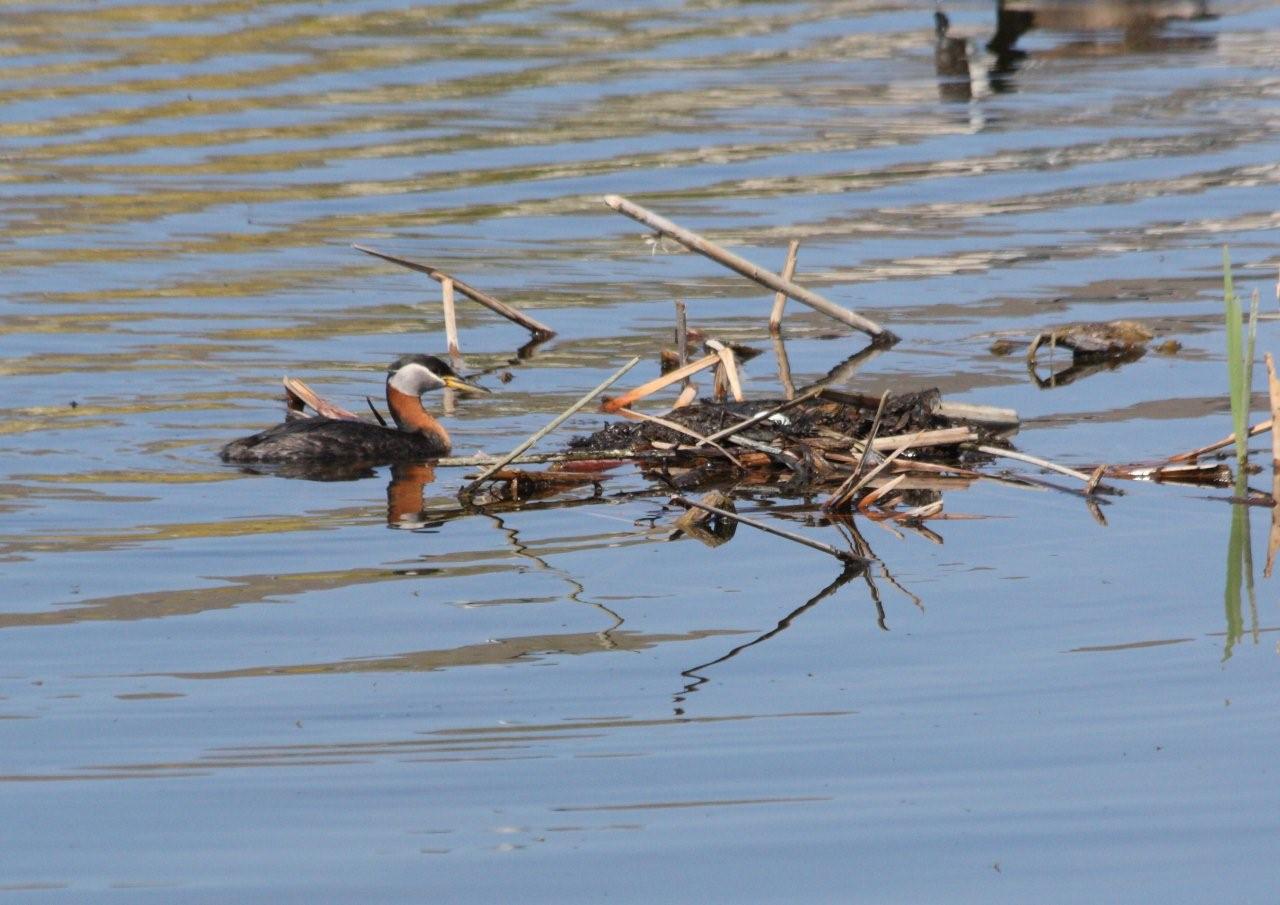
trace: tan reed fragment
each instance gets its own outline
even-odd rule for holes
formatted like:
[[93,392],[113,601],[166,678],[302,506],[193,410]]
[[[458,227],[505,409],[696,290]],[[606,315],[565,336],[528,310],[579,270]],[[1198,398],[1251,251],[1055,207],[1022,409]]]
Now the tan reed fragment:
[[606,402],[602,407],[602,411],[613,413],[669,385],[717,364],[720,360],[719,355],[711,354],[660,376],[632,390]]
[[[779,290],[775,295],[773,307],[769,319],[769,326],[771,333],[777,335],[780,331],[787,295]],[[791,281],[795,274],[799,244],[799,240],[792,239],[789,243],[787,254],[780,276],[783,281]]]
[[744,398],[735,355],[732,348],[717,340],[711,339],[706,341],[706,346],[714,351],[719,358],[735,401],[742,402]]
[[556,335],[553,329],[494,297],[430,265],[380,251],[363,245],[355,244],[354,248],[367,254],[424,274],[440,282],[446,279],[452,279],[456,290],[469,298],[530,331],[535,338],[544,339]]
[[455,284],[452,278],[446,277],[441,281],[442,299],[442,307],[446,337],[447,349],[451,365],[456,369],[460,369],[463,365],[460,349],[456,319],[454,292]]
[[1016,460],[1078,479],[1087,484],[1090,480],[1090,475],[1071,468],[1054,463],[1048,460],[1027,454],[990,446],[977,446],[978,450],[989,455]]
[[907,475],[901,474],[892,478],[879,487],[873,489],[860,500],[857,508],[864,513],[880,499],[888,495],[907,479]]
[[784,293],[789,297],[885,343],[897,342],[898,337],[868,318],[835,304],[817,293],[779,276],[741,257],[653,212],[618,195],[608,195],[603,199],[609,207],[674,239],[691,250],[703,255],[768,288]]
[[878,452],[896,449],[903,446],[911,448],[952,445],[971,441],[977,439],[978,435],[976,431],[967,427],[957,427],[923,431],[908,435],[896,435],[876,438],[871,444],[871,448]]

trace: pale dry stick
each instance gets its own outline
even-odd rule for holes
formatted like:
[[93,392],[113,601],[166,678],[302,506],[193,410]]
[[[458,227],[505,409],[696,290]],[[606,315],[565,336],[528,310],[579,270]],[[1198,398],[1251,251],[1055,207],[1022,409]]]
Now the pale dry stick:
[[[787,296],[784,292],[778,291],[775,295],[774,303],[769,320],[770,332],[776,335],[780,333],[783,314]],[[783,281],[791,281],[795,273],[799,244],[799,240],[792,239],[789,243],[787,254],[780,276]]]
[[1090,482],[1090,475],[1031,455],[989,446],[977,446],[978,451],[997,457],[1007,458],[1038,466],[1045,469],[1078,479],[1087,484]]
[[796,393],[791,373],[789,361],[784,341],[780,333],[771,335],[777,365],[779,381],[783,389],[785,398],[789,400],[794,398]]
[[687,406],[695,400],[697,393],[697,386],[690,380],[682,390],[672,406],[673,411]]
[[657,214],[650,211],[618,195],[608,195],[603,199],[609,207],[674,239],[691,250],[703,255],[768,288],[785,293],[788,297],[817,310],[853,328],[866,333],[882,343],[892,344],[898,340],[897,336],[869,319],[836,304],[816,293],[764,269]]
[[[538,453],[518,456],[505,464],[510,465],[541,464],[553,464],[610,460],[671,460],[679,457],[677,453],[661,450],[642,450],[613,449],[605,450],[576,452]],[[471,456],[444,457],[433,461],[436,467],[486,467],[498,461],[498,457],[488,454],[480,454]]]
[[698,441],[699,445],[706,443],[720,452],[740,469],[746,470],[742,462],[717,443],[713,442],[708,438],[676,422],[660,417],[628,409],[618,412],[622,417],[633,420],[640,420],[657,424],[675,432],[683,434]]
[[[1276,365],[1270,352],[1264,354],[1264,359],[1267,375],[1270,406],[1273,425],[1280,417],[1280,380],[1277,376]],[[1272,431],[1272,438],[1273,463],[1275,470],[1280,471],[1280,432]]]
[[445,277],[441,282],[442,298],[442,307],[446,337],[447,349],[451,364],[455,370],[461,369],[463,365],[459,344],[454,299],[454,282],[452,278]]
[[[1233,445],[1235,441],[1235,433],[1231,432],[1228,436],[1217,442],[1192,450],[1172,456],[1165,460],[1166,464],[1193,460],[1202,456]],[[1274,423],[1273,419],[1268,419],[1249,428],[1247,436],[1252,437],[1272,429]]]
[[717,354],[724,369],[724,373],[735,401],[742,402],[744,398],[734,351],[729,347],[717,340],[710,339],[706,341],[706,346],[711,349]]
[[620,396],[606,402],[602,407],[603,412],[613,413],[671,384],[681,380],[718,363],[720,359],[717,355],[711,354],[660,376]]
[[729,519],[826,553],[850,565],[865,565],[871,561],[848,551],[844,551],[802,535],[774,527],[747,517],[680,496],[673,496],[672,501],[684,506],[698,508],[723,518]]
[[889,451],[904,446],[915,448],[921,447],[954,445],[977,439],[978,435],[972,428],[957,427],[923,431],[908,435],[895,435],[878,438],[871,443],[871,448],[878,452]]
[[463,488],[460,495],[469,496],[482,482],[528,449],[541,438],[549,433],[623,376],[640,362],[640,357],[636,356],[545,426],[536,432],[483,472],[475,479]]
[[800,404],[822,393],[822,388],[816,388],[808,391],[801,396],[757,413],[729,427],[708,435],[707,442],[715,441],[736,433],[754,424],[778,414],[790,408]]
[[535,338],[545,339],[556,335],[556,331],[544,324],[490,295],[430,265],[382,252],[356,243],[354,248],[364,253],[421,273],[441,282],[445,279],[452,279],[456,290],[469,298],[530,331]]

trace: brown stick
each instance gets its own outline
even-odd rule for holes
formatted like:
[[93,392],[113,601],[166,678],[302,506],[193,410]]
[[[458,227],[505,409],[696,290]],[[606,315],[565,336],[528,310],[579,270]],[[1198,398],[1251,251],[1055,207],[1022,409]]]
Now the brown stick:
[[441,281],[442,295],[442,306],[448,354],[452,365],[455,369],[460,369],[462,365],[462,359],[459,345],[454,300],[454,281],[447,277]]
[[676,320],[675,337],[679,366],[684,367],[688,362],[688,337],[686,305],[678,299],[674,302],[676,314]]
[[717,355],[713,354],[704,357],[652,380],[616,398],[607,401],[602,407],[602,411],[613,413],[671,384],[681,380],[718,363],[720,359]]
[[536,339],[545,339],[556,335],[554,330],[511,306],[484,292],[430,265],[382,252],[356,243],[353,248],[367,254],[424,274],[440,282],[446,279],[452,279],[456,290],[469,298],[530,331]]
[[702,509],[720,517],[729,519],[826,553],[850,565],[864,565],[870,561],[857,555],[811,539],[802,535],[774,527],[747,517],[680,496],[676,496],[671,499],[680,505]]
[[896,342],[898,337],[871,320],[838,305],[818,294],[768,271],[684,228],[618,195],[607,195],[604,200],[609,207],[674,239],[689,249],[705,256],[766,287],[785,294],[795,300],[886,343]]
[[[787,297],[784,292],[779,291],[775,295],[774,304],[770,315],[769,326],[771,333],[776,334],[780,332],[784,308]],[[792,239],[789,244],[784,266],[780,275],[782,280],[791,281],[795,273],[799,241]]]
[[460,492],[460,496],[469,496],[483,481],[516,458],[544,436],[553,430],[638,364],[640,359],[637,355],[608,378],[546,425],[517,446],[509,453],[483,472]]

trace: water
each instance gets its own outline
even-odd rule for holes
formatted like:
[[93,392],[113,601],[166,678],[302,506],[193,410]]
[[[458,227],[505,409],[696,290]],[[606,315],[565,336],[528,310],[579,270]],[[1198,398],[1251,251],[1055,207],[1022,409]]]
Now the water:
[[[1269,901],[1275,884],[1276,617],[1272,580],[1262,578],[1268,510],[1233,511],[1223,491],[1130,484],[1097,523],[1077,497],[984,484],[945,495],[947,512],[984,518],[930,522],[937,538],[856,522],[878,563],[842,585],[828,556],[743,528],[721,548],[670,540],[672,515],[633,470],[608,481],[603,502],[459,515],[454,497],[466,470],[438,469],[431,483],[390,486],[386,468],[360,481],[316,482],[243,474],[216,461],[220,444],[279,420],[279,375],[301,376],[338,403],[359,410],[396,354],[444,347],[436,285],[351,250],[356,242],[427,260],[525,309],[561,332],[523,359],[524,331],[465,301],[458,309],[468,369],[511,373],[447,418],[458,452],[507,450],[636,353],[647,377],[680,297],[700,329],[766,348],[770,294],[696,257],[645,243],[643,228],[607,210],[599,196],[620,192],[772,268],[797,237],[801,280],[904,336],[847,381],[860,392],[939,386],[950,399],[1017,408],[1024,420],[1018,448],[1074,465],[1162,456],[1227,434],[1220,246],[1229,244],[1240,290],[1263,294],[1259,350],[1274,350],[1280,14],[1271,3],[1213,2],[1212,18],[1122,29],[1037,28],[1017,37],[1025,58],[974,58],[970,77],[938,77],[930,3],[295,3],[172,5],[8,3],[0,78],[0,349],[2,357],[0,584],[1,887],[6,901],[778,901],[1093,901],[1114,898]],[[1183,348],[1043,391],[990,345],[1071,321],[1137,318]],[[862,346],[861,337],[791,304],[786,345],[797,383],[818,378]],[[741,509],[832,544],[843,538],[801,501],[746,493]],[[994,11],[977,3],[949,9],[953,33],[986,42]],[[778,392],[769,353],[747,365],[748,393]],[[561,437],[604,422],[584,414]]]

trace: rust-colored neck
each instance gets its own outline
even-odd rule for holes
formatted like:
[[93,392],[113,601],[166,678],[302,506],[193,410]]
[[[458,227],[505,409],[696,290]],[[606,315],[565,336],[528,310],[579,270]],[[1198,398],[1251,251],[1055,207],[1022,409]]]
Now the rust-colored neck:
[[451,449],[451,438],[443,426],[429,413],[424,409],[418,396],[401,392],[388,383],[386,390],[386,401],[391,414],[398,428],[403,432],[420,434],[427,437],[436,439],[446,453]]

